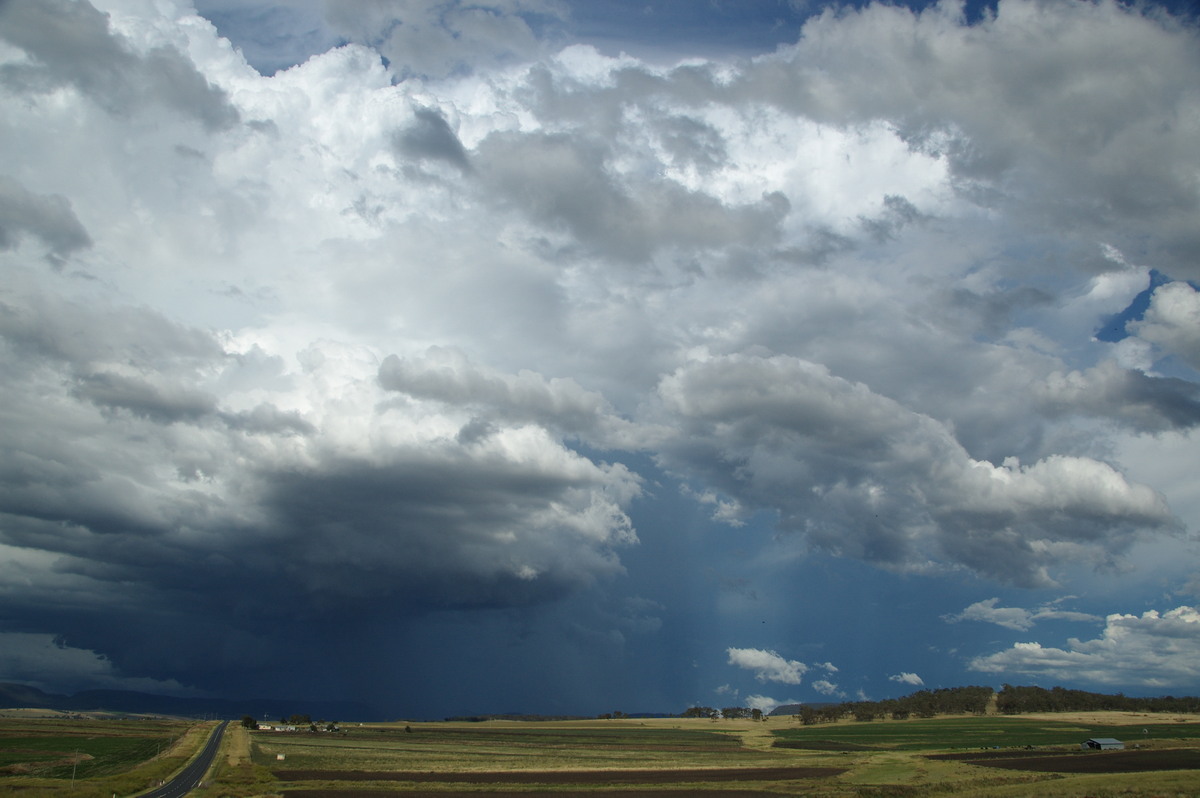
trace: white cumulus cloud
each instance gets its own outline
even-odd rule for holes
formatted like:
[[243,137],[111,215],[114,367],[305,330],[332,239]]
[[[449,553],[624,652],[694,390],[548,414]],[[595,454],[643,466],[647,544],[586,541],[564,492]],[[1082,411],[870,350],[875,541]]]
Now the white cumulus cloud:
[[993,598],[973,603],[959,613],[943,616],[947,622],[972,621],[987,622],[1018,631],[1025,631],[1033,627],[1038,621],[1048,619],[1091,622],[1103,620],[1100,617],[1086,613],[1058,609],[1053,603],[1032,611],[1016,607],[998,607],[999,598]]
[[1182,606],[1166,612],[1148,611],[1141,615],[1115,614],[1107,616],[1105,629],[1100,637],[1090,640],[1071,639],[1064,648],[1045,646],[1036,642],[1015,643],[1010,649],[975,658],[969,665],[973,670],[993,673],[1034,675],[1077,683],[1081,681],[1099,685],[1132,684],[1154,688],[1186,688],[1200,679],[1200,611],[1190,606]]
[[800,684],[804,675],[809,670],[806,665],[798,661],[786,659],[773,651],[748,648],[729,648],[727,651],[729,664],[753,671],[756,679],[763,682],[769,681],[787,684]]
[[901,672],[888,677],[890,681],[894,681],[898,683],[913,686],[924,686],[924,681],[918,674],[909,672]]
[[768,714],[783,703],[773,698],[757,694],[747,695],[745,699],[746,706],[751,709],[759,709],[764,715]]

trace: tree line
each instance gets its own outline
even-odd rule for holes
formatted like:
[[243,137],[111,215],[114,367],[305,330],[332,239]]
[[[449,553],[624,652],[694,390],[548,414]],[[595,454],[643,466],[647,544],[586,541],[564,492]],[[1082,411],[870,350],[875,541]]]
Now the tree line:
[[[1200,713],[1200,697],[1169,697],[1135,698],[1119,694],[1111,695],[1057,687],[1015,686],[1004,684],[999,692],[988,686],[972,686],[924,690],[899,698],[811,705],[788,705],[787,710],[805,725],[836,722],[847,717],[862,722],[886,719],[930,718],[947,714],[986,714],[994,699],[996,711],[1002,714],[1016,714],[1038,712],[1105,711],[1130,711],[1156,713]],[[682,713],[681,717],[710,718],[748,718],[766,720],[760,711],[737,707],[721,709],[694,705]]]
[[997,710],[1004,714],[1016,714],[1034,712],[1099,711],[1130,711],[1156,713],[1191,713],[1200,712],[1200,698],[1166,696],[1145,698],[1129,697],[1122,694],[1103,694],[1065,688],[1058,686],[1048,689],[1032,686],[1015,686],[1004,684],[997,696]]
[[808,725],[825,722],[834,722],[848,716],[862,722],[888,718],[900,720],[912,717],[929,718],[943,714],[986,714],[995,691],[990,687],[967,686],[919,691],[904,697],[877,701],[856,701],[812,707],[805,705],[796,714],[803,724]]
[[687,709],[680,717],[687,717],[700,718],[749,719],[760,721],[765,719],[764,713],[758,708],[736,707],[728,707],[719,710],[711,707],[701,706],[694,706]]

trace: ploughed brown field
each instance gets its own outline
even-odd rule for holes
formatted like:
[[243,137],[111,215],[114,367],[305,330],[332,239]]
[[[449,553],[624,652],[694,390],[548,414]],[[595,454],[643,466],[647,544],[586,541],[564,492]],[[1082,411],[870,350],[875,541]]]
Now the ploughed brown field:
[[[490,791],[483,793],[476,791],[416,791],[406,790],[401,793],[406,796],[427,796],[439,798],[479,798],[485,796],[503,798],[528,798],[532,796],[552,796],[556,798],[596,798],[598,792],[589,790],[544,792],[540,790]],[[306,790],[281,792],[284,798],[378,798],[390,794],[385,790]],[[766,794],[793,795],[791,792],[773,793],[768,790],[720,790],[688,789],[685,794],[690,798],[760,798]],[[661,798],[665,796],[679,796],[685,793],[675,789],[652,790],[635,789],[619,791],[622,798]]]
[[457,783],[614,785],[621,784],[674,784],[694,782],[741,781],[778,781],[832,777],[845,772],[845,768],[825,767],[773,767],[761,768],[643,769],[605,770],[501,771],[442,772],[416,771],[377,772],[321,770],[276,770],[273,775],[285,782],[310,781],[380,781]]
[[[312,780],[363,781],[382,781],[416,783],[442,783],[556,785],[604,786],[703,783],[736,781],[757,783],[828,778],[846,772],[843,768],[823,767],[776,767],[772,768],[639,769],[614,771],[588,770],[457,772],[436,772],[418,771],[384,772],[301,770],[277,770],[276,778],[292,783]],[[283,798],[379,798],[388,791],[378,789],[320,789],[316,790],[284,790]],[[769,785],[763,785],[757,790],[689,789],[687,795],[702,798],[747,798],[772,794]],[[596,792],[589,790],[571,791],[555,790],[548,794],[540,789],[488,791],[487,796],[513,797],[551,794],[557,798],[595,798]],[[441,798],[480,797],[479,791],[416,790],[404,789],[403,795],[435,795]],[[681,794],[678,789],[621,789],[620,795],[647,798]]]
[[1127,773],[1195,769],[1200,770],[1200,749],[1162,749],[1160,750],[1118,751],[1038,754],[1024,751],[977,752],[927,755],[928,759],[966,762],[975,765],[1013,770],[1081,774]]

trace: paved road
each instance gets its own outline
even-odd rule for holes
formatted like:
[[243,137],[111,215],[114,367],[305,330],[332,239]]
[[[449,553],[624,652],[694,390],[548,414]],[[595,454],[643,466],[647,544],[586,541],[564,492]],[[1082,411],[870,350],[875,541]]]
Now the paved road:
[[212,763],[218,750],[223,733],[229,721],[223,721],[214,731],[200,755],[189,764],[173,779],[164,785],[146,793],[141,794],[140,798],[181,798],[193,789],[197,787]]

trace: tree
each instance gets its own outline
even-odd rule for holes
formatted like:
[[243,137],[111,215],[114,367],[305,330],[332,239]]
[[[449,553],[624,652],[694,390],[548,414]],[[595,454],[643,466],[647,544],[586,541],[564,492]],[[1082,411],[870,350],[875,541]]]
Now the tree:
[[717,718],[720,714],[716,709],[704,706],[694,706],[688,708],[682,715],[686,718]]
[[255,730],[258,728],[258,723],[255,718],[249,715],[242,716],[241,723],[242,727],[246,729]]

